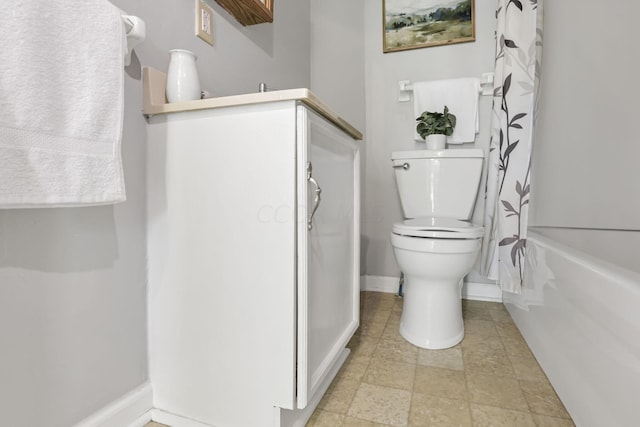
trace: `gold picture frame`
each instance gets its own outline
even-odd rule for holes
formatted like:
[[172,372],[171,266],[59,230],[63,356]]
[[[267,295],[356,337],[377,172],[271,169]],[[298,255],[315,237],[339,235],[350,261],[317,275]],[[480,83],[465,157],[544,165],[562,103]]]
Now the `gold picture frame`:
[[382,15],[383,31],[383,52],[385,53],[475,41],[475,0],[383,0],[383,11]]

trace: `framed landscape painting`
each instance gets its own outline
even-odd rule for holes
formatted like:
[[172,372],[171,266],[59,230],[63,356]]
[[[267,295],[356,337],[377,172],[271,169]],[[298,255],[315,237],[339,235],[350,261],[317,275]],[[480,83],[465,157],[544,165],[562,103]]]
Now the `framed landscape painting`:
[[474,0],[383,0],[383,49],[384,53],[420,48],[475,41],[475,19]]

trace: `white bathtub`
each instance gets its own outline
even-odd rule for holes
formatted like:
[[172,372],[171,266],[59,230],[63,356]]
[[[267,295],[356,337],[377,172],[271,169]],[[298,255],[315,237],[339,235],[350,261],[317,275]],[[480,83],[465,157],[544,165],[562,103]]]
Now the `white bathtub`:
[[[504,303],[578,427],[607,426],[623,427],[640,425],[640,274],[584,253],[534,232],[530,232],[527,246],[528,250],[525,282],[522,295],[504,294]],[[640,255],[636,256],[640,264]]]

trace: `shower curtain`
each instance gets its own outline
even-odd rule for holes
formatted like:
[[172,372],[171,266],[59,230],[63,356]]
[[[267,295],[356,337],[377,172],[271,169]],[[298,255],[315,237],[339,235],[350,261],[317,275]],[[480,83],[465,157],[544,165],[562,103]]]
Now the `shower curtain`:
[[543,0],[498,0],[497,9],[496,51],[490,149],[486,190],[485,234],[482,251],[481,272],[489,278],[497,280],[503,291],[520,293],[524,270],[530,187],[530,166],[535,106],[539,84],[542,41]]

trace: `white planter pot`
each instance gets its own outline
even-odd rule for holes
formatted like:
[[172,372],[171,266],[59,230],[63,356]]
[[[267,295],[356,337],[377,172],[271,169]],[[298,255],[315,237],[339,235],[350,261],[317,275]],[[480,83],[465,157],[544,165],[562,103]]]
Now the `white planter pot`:
[[447,136],[442,134],[433,134],[427,136],[425,140],[427,150],[441,150],[446,148],[446,140]]

